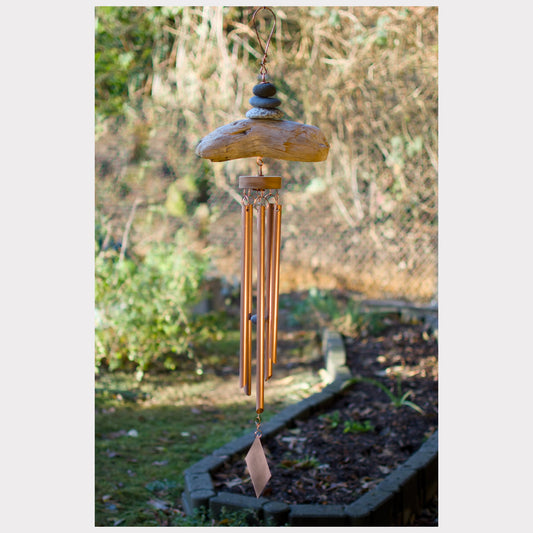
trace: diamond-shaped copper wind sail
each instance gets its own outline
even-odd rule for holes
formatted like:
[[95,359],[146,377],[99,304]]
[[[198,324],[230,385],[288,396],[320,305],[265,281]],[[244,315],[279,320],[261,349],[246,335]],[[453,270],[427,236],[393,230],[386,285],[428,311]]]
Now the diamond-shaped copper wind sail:
[[260,497],[266,485],[271,477],[271,474],[259,436],[256,437],[245,459],[250,475],[257,499]]

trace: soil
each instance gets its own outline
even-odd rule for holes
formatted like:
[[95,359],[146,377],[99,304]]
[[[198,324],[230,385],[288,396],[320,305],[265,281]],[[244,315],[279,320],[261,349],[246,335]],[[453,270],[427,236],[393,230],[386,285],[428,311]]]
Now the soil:
[[[272,476],[262,496],[291,504],[349,504],[381,482],[388,474],[411,456],[438,427],[438,352],[437,339],[425,324],[406,324],[391,319],[385,330],[378,335],[344,339],[347,352],[347,363],[353,375],[379,381],[399,399],[408,392],[407,403],[395,407],[387,394],[375,383],[358,382],[348,389],[331,405],[304,421],[296,421],[295,426],[272,437],[263,439],[263,445]],[[239,458],[234,462],[225,464],[213,477],[217,489],[251,496],[255,495],[244,461]],[[436,525],[437,502],[435,498],[411,525]],[[398,380],[402,387],[398,391]]]

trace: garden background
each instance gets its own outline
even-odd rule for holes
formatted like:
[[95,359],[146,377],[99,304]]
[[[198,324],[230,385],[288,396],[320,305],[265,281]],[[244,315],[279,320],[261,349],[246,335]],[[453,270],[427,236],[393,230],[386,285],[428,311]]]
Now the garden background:
[[[5,4],[6,26],[0,36],[5,79],[0,89],[3,99],[3,251],[3,356],[4,441],[5,521],[13,532],[49,524],[58,530],[85,529],[93,523],[94,393],[94,296],[93,292],[94,186],[94,6],[81,3],[60,9],[48,4]],[[523,341],[530,325],[531,265],[529,243],[531,184],[529,177],[531,102],[529,95],[529,18],[523,2],[496,9],[481,2],[445,3],[439,7],[439,312],[442,382],[438,385],[446,402],[439,421],[443,459],[441,476],[443,529],[478,525],[518,528],[528,521],[530,466],[521,454],[505,454],[510,442],[510,431],[494,431],[495,424],[512,430],[512,442],[528,442],[527,412],[531,358]],[[198,447],[209,442],[199,436],[189,462],[210,451]],[[136,481],[124,471],[120,483]],[[167,421],[172,424],[174,411],[169,408]]]
[[[245,116],[262,55],[251,23],[252,7],[195,6],[191,7],[98,7],[95,11],[95,119],[96,417],[96,520],[99,525],[184,524],[182,513],[175,505],[184,484],[179,472],[194,460],[249,428],[238,407],[244,402],[227,385],[238,354],[238,304],[240,261],[240,199],[236,185],[238,175],[255,173],[255,159],[213,164],[194,155],[198,140],[218,127]],[[287,119],[319,126],[331,145],[327,161],[315,165],[265,159],[266,173],[285,176],[281,197],[284,208],[281,258],[280,341],[287,374],[278,369],[278,381],[267,393],[271,414],[323,387],[324,376],[314,370],[317,334],[327,324],[350,336],[379,327],[379,320],[360,314],[360,302],[365,299],[391,299],[437,305],[437,146],[438,76],[437,7],[274,7],[277,21],[269,51],[268,69]],[[273,19],[265,11],[257,18],[260,35],[268,35]],[[280,400],[278,386],[285,388]]]

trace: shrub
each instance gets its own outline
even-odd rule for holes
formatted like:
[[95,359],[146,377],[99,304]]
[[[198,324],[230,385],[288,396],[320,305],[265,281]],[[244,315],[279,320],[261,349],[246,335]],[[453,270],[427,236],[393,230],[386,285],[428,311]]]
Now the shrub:
[[183,237],[178,236],[176,244],[154,244],[141,262],[126,258],[121,259],[117,250],[97,250],[95,265],[96,288],[95,292],[96,312],[96,368],[135,370],[139,380],[148,369],[158,364],[167,369],[174,369],[180,357],[193,358],[193,340],[206,321],[192,315],[192,306],[198,301],[201,283],[208,263],[205,255],[192,251],[185,246]]

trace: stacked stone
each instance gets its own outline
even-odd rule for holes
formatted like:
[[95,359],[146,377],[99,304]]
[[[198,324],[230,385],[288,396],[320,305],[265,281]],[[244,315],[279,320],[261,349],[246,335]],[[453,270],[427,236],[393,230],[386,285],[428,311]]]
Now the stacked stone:
[[281,120],[284,114],[282,110],[276,109],[282,102],[277,98],[272,97],[276,94],[276,88],[271,82],[263,82],[253,86],[253,92],[254,96],[248,101],[253,107],[246,113],[246,117],[250,119],[268,119]]

